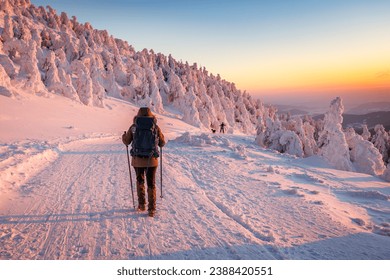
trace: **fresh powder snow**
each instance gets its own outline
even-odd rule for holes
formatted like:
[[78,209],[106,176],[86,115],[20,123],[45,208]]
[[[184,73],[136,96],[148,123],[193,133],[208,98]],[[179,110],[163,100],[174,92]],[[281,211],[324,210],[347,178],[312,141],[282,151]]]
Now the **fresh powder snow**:
[[175,110],[167,108],[165,114],[155,114],[168,142],[163,149],[163,198],[160,198],[160,175],[157,180],[157,214],[153,219],[133,209],[125,145],[121,141],[121,134],[129,127],[138,108],[128,102],[113,98],[107,99],[103,108],[89,107],[65,97],[54,95],[48,98],[25,94],[14,98],[0,96],[1,109],[0,116],[0,223],[1,259],[246,259],[390,259],[390,185],[377,176],[334,169],[319,156],[302,158],[263,148],[256,144],[254,135],[212,133],[183,122]]

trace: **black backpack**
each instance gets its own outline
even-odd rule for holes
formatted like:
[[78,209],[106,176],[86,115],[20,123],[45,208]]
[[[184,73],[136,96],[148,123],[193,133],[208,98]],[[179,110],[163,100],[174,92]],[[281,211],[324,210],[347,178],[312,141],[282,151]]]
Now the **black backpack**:
[[159,141],[158,132],[156,123],[156,119],[153,117],[136,117],[134,126],[135,132],[133,129],[133,136],[132,147],[130,152],[132,156],[140,157],[142,158],[159,157],[158,145]]

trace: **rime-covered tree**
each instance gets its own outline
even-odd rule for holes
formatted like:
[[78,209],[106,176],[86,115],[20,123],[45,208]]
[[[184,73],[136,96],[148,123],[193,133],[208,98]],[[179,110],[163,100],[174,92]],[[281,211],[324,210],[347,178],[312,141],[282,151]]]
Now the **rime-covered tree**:
[[47,55],[46,59],[42,67],[42,68],[45,72],[44,77],[44,82],[46,86],[49,90],[52,88],[54,89],[59,83],[60,85],[60,79],[58,74],[58,70],[55,61],[55,54],[53,51],[49,51]]
[[301,139],[305,155],[306,156],[310,156],[314,155],[318,153],[318,149],[317,144],[315,139],[315,135],[316,131],[314,126],[309,123],[311,122],[307,121],[306,120],[303,124],[303,129],[304,135],[303,139]]
[[13,22],[12,17],[8,14],[6,14],[4,18],[4,26],[3,31],[1,35],[1,39],[3,42],[11,40],[13,37],[14,39],[14,33]]
[[366,124],[364,124],[362,125],[363,133],[362,131],[362,136],[364,140],[368,140],[368,142],[371,138],[371,134]]
[[324,122],[324,129],[320,132],[318,141],[319,147],[319,154],[326,160],[334,167],[341,170],[352,171],[353,169],[352,164],[350,159],[349,150],[346,140],[345,136],[342,130],[342,125],[343,118],[342,116],[344,109],[341,98],[339,96],[331,102],[330,107],[328,111],[325,115]]
[[350,158],[356,170],[356,171],[373,175],[380,175],[384,172],[385,168],[382,158],[382,156],[372,143],[367,140],[364,140],[364,138],[356,133],[353,128],[348,128],[345,133],[346,138],[350,152]]
[[256,129],[256,135],[255,142],[260,146],[265,147],[265,137],[266,125],[263,116],[259,116],[258,119]]
[[383,160],[386,164],[389,163],[390,137],[388,133],[385,129],[383,125],[377,124],[374,129],[375,133],[371,140],[374,145],[379,151],[382,156]]
[[77,74],[77,78],[74,82],[74,86],[78,94],[80,100],[83,104],[88,105],[93,105],[93,83],[90,77],[90,74],[88,69],[81,61],[77,60],[74,60],[71,65],[73,73]]
[[10,13],[12,9],[12,5],[10,4],[10,0],[4,0],[0,1],[0,10],[6,12],[6,13]]
[[287,130],[282,132],[280,137],[279,142],[282,147],[282,151],[281,152],[285,153],[299,157],[303,157],[304,153],[302,143],[300,139],[296,133],[290,130]]
[[11,81],[8,75],[2,65],[0,63],[0,95],[11,97],[12,96],[12,92],[10,91],[11,85]]

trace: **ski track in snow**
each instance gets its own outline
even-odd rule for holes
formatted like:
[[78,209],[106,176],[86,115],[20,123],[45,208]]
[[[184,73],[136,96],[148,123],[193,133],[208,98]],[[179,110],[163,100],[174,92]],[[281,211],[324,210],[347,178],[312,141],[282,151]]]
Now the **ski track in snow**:
[[[9,203],[0,207],[0,259],[390,259],[390,240],[387,233],[389,228],[389,210],[382,210],[379,216],[384,218],[380,227],[353,215],[354,205],[342,212],[348,218],[338,219],[339,212],[328,202],[335,198],[330,190],[341,188],[339,196],[352,196],[386,200],[386,194],[377,190],[369,193],[359,192],[352,186],[334,180],[334,175],[324,169],[305,168],[295,163],[290,169],[291,158],[268,151],[261,151],[253,145],[247,136],[209,136],[210,142],[172,140],[164,149],[163,170],[164,198],[160,199],[160,168],[157,177],[157,216],[152,218],[133,209],[125,147],[116,136],[74,141],[62,146],[57,158],[47,167],[21,185],[16,196],[11,197]],[[373,205],[368,205],[368,211],[380,211]],[[132,168],[134,191],[135,196],[135,175]],[[332,199],[320,200],[328,195]]]

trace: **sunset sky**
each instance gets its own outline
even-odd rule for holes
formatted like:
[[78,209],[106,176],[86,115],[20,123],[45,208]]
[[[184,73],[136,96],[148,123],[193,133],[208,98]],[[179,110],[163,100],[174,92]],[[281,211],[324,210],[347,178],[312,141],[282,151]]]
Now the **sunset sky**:
[[126,40],[138,50],[145,48],[166,54],[171,54],[176,59],[204,66],[213,74],[220,74],[222,78],[236,84],[239,89],[246,90],[254,96],[259,96],[266,101],[284,103],[296,103],[315,100],[320,97],[328,101],[335,96],[342,96],[347,102],[372,101],[390,101],[390,1],[386,0],[309,0],[236,0],[95,0],[62,1],[57,0],[30,0],[35,5],[49,5],[59,12],[65,11],[69,16],[75,15],[80,22],[90,22],[94,28],[108,30],[113,36]]

